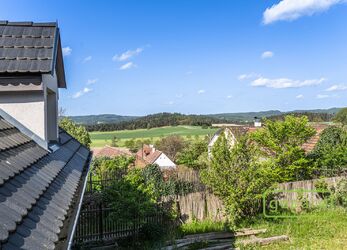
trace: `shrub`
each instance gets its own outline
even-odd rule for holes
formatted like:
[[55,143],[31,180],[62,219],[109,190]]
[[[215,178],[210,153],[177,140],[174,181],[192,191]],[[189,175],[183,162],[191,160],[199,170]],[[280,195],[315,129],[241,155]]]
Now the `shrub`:
[[321,174],[329,175],[325,170],[333,170],[331,174],[336,174],[335,172],[346,166],[347,166],[347,133],[344,129],[334,126],[325,129],[322,133],[319,140],[310,156],[312,158],[315,160],[315,164],[318,171],[320,170]]
[[91,141],[90,136],[88,132],[84,126],[80,126],[73,122],[73,121],[66,117],[60,120],[59,125],[59,127],[60,127],[66,131],[68,133],[82,144],[88,148],[90,148]]
[[334,196],[335,196],[335,200],[337,204],[343,207],[347,208],[347,180],[341,180],[337,185]]
[[265,191],[272,186],[273,180],[272,172],[268,165],[259,161],[259,154],[257,149],[247,136],[240,139],[230,151],[228,143],[223,132],[212,149],[212,161],[209,167],[201,171],[201,176],[203,181],[207,186],[211,187],[214,193],[221,198],[225,206],[227,214],[233,224],[237,224],[245,218],[249,218],[255,216],[261,212],[262,196]]

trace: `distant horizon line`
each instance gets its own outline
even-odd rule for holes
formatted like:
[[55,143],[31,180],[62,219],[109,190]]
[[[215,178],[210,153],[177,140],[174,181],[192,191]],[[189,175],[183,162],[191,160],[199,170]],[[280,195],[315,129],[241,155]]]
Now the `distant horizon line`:
[[174,111],[174,112],[163,111],[161,112],[149,113],[141,115],[124,114],[110,113],[89,114],[83,115],[64,115],[68,117],[91,116],[112,115],[114,115],[126,117],[142,117],[150,115],[165,113],[175,114],[174,113],[185,115],[201,115],[206,116],[211,115],[232,114],[254,113],[277,111],[282,113],[286,113],[302,111],[308,111],[323,110],[340,109],[346,107],[344,106],[340,107],[319,108],[300,109],[288,110],[272,109],[256,111],[244,111],[230,112],[210,113],[204,113],[206,114],[198,113],[188,113],[178,112]]

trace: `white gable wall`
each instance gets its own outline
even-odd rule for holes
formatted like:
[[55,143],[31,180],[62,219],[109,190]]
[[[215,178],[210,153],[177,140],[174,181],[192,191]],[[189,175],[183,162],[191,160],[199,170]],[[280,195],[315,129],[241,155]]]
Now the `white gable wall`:
[[29,129],[38,136],[43,139],[45,138],[45,101],[43,91],[29,91],[25,92],[0,92],[0,108],[19,122]]
[[57,140],[58,136],[58,121],[57,117],[58,113],[58,88],[56,75],[44,74],[42,77],[43,90],[33,91],[22,91],[0,92],[0,109],[12,117],[44,141],[48,142],[52,140]]
[[157,160],[153,163],[156,164],[161,168],[176,168],[176,164],[172,161],[163,153],[156,159]]

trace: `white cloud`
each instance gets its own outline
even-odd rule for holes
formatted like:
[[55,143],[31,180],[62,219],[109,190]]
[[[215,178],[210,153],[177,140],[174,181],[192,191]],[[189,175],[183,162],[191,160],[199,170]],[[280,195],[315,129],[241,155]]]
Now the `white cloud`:
[[73,50],[69,47],[66,47],[62,48],[62,50],[63,56],[67,56],[71,55],[72,51]]
[[183,96],[183,94],[178,94],[177,93],[176,98],[182,98]]
[[303,99],[304,97],[304,95],[302,94],[300,94],[296,96],[296,99]]
[[333,5],[340,3],[345,2],[345,0],[283,0],[276,4],[272,5],[271,7],[266,9],[263,14],[263,24],[269,24],[278,21],[285,20],[289,21],[297,19],[303,16],[310,16],[316,13],[322,12],[329,9]]
[[128,60],[133,57],[140,54],[143,50],[143,48],[138,48],[134,50],[129,50],[125,52],[120,55],[114,55],[112,58],[113,61],[118,61],[120,62]]
[[242,74],[238,76],[238,80],[241,80],[239,81],[252,78],[260,77],[260,75],[255,73],[250,73],[248,74]]
[[83,63],[85,63],[92,60],[92,56],[86,56],[88,57],[84,58]]
[[87,85],[90,85],[95,83],[98,82],[99,79],[97,78],[93,79],[88,79],[87,81]]
[[132,62],[127,62],[129,63],[124,63],[126,64],[121,65],[119,69],[122,70],[126,70],[136,67],[136,65]]
[[339,96],[335,94],[333,95],[321,94],[319,94],[315,97],[318,99],[334,98],[339,98]]
[[261,58],[263,59],[272,58],[274,55],[275,54],[271,51],[266,51],[262,53]]
[[230,99],[234,96],[230,95],[229,95],[225,98]]
[[318,94],[316,97],[316,98],[321,99],[329,98],[330,96],[331,95],[322,94]]
[[168,105],[173,105],[174,103],[174,101],[170,101],[169,100]]
[[200,89],[200,91],[199,89],[197,93],[200,94],[204,94],[206,91],[204,89]]
[[188,71],[184,74],[189,75],[193,74],[193,72],[192,71]]
[[347,90],[347,85],[343,84],[335,84],[337,85],[332,85],[332,86],[326,89],[326,91],[336,91],[343,90]]
[[72,97],[75,99],[80,97],[87,93],[92,91],[92,89],[86,87],[80,91],[76,92]]
[[320,84],[325,81],[325,78],[316,79],[302,80],[294,80],[286,78],[268,79],[270,78],[259,77],[251,82],[251,86],[258,87],[264,87],[280,89],[283,88],[297,88],[309,86],[312,86]]

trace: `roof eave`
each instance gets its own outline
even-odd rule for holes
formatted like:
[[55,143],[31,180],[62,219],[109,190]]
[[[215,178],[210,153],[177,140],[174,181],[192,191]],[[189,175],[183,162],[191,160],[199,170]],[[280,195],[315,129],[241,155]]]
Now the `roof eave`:
[[64,65],[62,49],[60,35],[59,29],[57,26],[56,32],[56,36],[54,56],[52,62],[52,74],[56,73],[58,82],[58,88],[66,88],[67,86],[66,82]]

